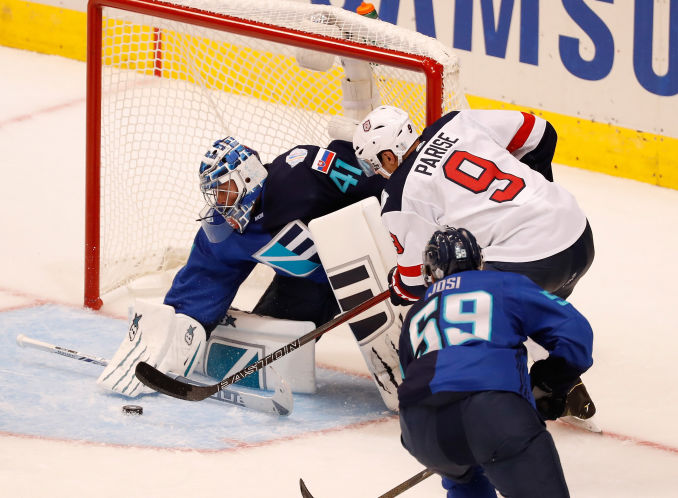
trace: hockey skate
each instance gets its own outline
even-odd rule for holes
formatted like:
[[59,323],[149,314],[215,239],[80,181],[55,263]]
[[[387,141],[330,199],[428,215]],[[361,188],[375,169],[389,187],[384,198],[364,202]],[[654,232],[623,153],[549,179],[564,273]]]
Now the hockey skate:
[[566,405],[564,413],[560,418],[563,422],[594,432],[600,433],[602,431],[592,418],[596,412],[596,408],[580,377],[576,383],[568,393],[566,400]]
[[580,377],[578,378],[576,383],[570,390],[567,395],[565,411],[564,410],[563,416],[574,416],[583,420],[589,419],[595,414],[596,410],[595,406]]

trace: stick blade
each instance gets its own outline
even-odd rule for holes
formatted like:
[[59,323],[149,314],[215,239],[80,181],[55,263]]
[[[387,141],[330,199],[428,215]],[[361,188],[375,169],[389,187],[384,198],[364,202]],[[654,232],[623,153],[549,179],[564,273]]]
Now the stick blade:
[[294,404],[292,390],[288,384],[278,373],[272,366],[268,366],[269,370],[277,380],[277,386],[275,389],[274,394],[271,400],[273,407],[275,413],[282,416],[287,416],[292,412]]
[[425,469],[378,497],[379,498],[393,498],[397,496],[434,474],[431,470]]
[[302,478],[301,480],[301,477],[299,481],[301,494],[303,498],[314,498],[306,486]]
[[209,397],[214,394],[219,390],[219,385],[209,386],[198,386],[186,383],[166,375],[150,365],[144,362],[139,362],[135,369],[135,375],[143,384],[160,393],[179,399],[193,401],[199,401]]

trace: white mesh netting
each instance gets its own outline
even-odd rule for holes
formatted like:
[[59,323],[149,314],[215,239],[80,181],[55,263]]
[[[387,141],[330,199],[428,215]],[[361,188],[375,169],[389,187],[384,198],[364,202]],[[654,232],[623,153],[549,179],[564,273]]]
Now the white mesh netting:
[[[258,151],[264,163],[297,144],[326,145],[330,140],[328,124],[333,117],[343,115],[341,79],[346,75],[340,58],[321,52],[303,52],[292,46],[193,25],[188,21],[167,20],[157,15],[143,15],[109,7],[103,9],[102,43],[100,271],[101,295],[147,273],[177,266],[186,259],[198,224],[195,220],[203,202],[198,190],[197,173],[200,158],[214,140],[231,135]],[[172,4],[330,37],[427,57],[443,65],[443,112],[468,106],[460,90],[458,61],[452,51],[437,41],[417,33],[333,7],[281,1],[211,0],[176,2]],[[407,110],[420,130],[425,124],[426,81],[422,73],[374,63],[369,65],[373,88],[378,90],[378,103],[396,105]],[[327,63],[327,70],[319,71],[299,67],[299,54]]]

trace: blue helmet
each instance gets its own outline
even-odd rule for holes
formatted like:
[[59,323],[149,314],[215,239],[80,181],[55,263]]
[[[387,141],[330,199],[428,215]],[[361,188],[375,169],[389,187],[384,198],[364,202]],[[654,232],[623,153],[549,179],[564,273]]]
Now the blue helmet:
[[483,257],[481,249],[472,233],[463,228],[457,229],[448,226],[445,230],[439,230],[434,233],[424,249],[423,255],[422,274],[427,287],[434,282],[454,273],[472,270],[479,270],[482,266]]
[[[226,238],[230,231],[225,225],[242,233],[250,220],[252,209],[263,188],[264,182],[268,174],[255,151],[241,144],[234,137],[227,137],[213,143],[212,147],[206,153],[201,162],[199,171],[200,189],[206,202],[206,207],[201,214],[204,229],[212,242],[217,242]],[[224,194],[228,194],[228,202],[223,202]],[[218,226],[220,234],[214,231]]]

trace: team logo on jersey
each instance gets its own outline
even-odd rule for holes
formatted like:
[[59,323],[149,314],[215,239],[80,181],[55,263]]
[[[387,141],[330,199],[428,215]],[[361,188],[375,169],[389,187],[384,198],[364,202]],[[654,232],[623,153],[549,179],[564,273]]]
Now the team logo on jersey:
[[299,220],[295,220],[284,227],[272,240],[253,255],[255,259],[266,265],[295,277],[306,277],[320,266],[320,260],[308,227]]
[[323,173],[327,174],[335,157],[337,153],[321,148],[318,152],[313,162],[312,168]]
[[286,160],[287,164],[293,167],[304,161],[308,153],[307,149],[296,148],[287,155]]

